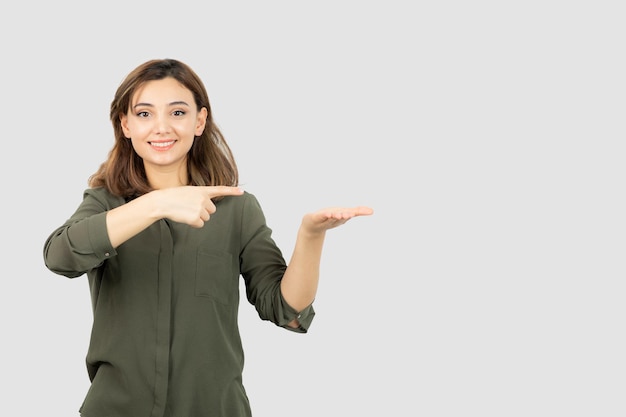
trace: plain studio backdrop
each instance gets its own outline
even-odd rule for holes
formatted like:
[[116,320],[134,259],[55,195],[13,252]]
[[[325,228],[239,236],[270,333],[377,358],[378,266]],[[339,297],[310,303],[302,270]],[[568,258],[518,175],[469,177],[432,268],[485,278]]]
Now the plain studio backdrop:
[[370,205],[376,213],[327,232],[315,318],[308,335],[293,334],[261,320],[242,296],[240,324],[246,355],[244,381],[255,417],[356,416],[626,416],[626,345],[624,337],[625,222],[624,189],[625,39],[624,15],[619,1],[317,1],[280,1],[238,2],[6,2],[0,14],[2,56],[1,99],[2,165],[2,274],[0,300],[3,399],[0,404],[2,416],[75,416],[89,385],[84,362],[92,317],[86,276],[70,280],[53,274],[43,266],[43,241],[79,206],[88,178],[105,158],[114,140],[107,112],[116,87],[132,68],[151,58],[177,58],[191,65],[205,81],[216,120],[236,155],[244,189],[256,195],[288,260],[302,214],[331,205]]

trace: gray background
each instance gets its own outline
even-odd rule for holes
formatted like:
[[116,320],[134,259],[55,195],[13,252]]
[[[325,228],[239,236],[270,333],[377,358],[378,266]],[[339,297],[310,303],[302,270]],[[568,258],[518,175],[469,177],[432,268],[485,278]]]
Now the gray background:
[[246,354],[245,382],[255,417],[367,415],[434,416],[625,416],[624,263],[625,238],[624,203],[625,17],[617,1],[431,1],[339,1],[119,2],[23,2],[1,6],[0,27],[2,54],[1,105],[3,217],[0,316],[2,329],[1,416],[73,416],[89,387],[84,363],[92,314],[86,278],[66,279],[44,269],[42,255],[43,240],[79,205],[87,179],[105,158],[113,139],[107,111],[117,85],[130,70],[147,59],[173,57],[189,63],[206,82],[217,122],[235,152],[244,188],[258,196],[284,255],[288,258],[303,213],[330,205],[371,205],[376,211],[372,217],[360,218],[328,233],[316,306],[318,313],[308,335],[295,335],[260,320],[244,299],[241,306],[241,328]]

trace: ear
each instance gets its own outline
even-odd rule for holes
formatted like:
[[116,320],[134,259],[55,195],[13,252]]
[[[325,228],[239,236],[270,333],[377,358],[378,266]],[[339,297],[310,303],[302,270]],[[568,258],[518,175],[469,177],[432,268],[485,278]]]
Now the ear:
[[129,139],[131,138],[130,130],[128,127],[128,119],[126,114],[120,114],[119,118],[120,120],[120,124],[123,131],[125,137]]
[[207,116],[208,118],[208,113],[207,109],[204,107],[198,112],[195,132],[195,136],[200,136],[203,132],[206,126]]

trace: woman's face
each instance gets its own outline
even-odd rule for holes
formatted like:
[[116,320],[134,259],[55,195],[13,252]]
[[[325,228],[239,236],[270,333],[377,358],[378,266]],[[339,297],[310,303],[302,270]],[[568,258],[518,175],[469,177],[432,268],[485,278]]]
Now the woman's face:
[[154,173],[169,173],[176,174],[181,180],[186,178],[186,159],[195,137],[201,135],[205,127],[207,115],[206,107],[197,112],[192,92],[183,86],[173,78],[169,77],[164,79],[147,82],[137,90],[132,98],[127,114],[121,116],[121,125],[125,136],[131,140],[133,148],[143,160],[146,171],[149,177]]

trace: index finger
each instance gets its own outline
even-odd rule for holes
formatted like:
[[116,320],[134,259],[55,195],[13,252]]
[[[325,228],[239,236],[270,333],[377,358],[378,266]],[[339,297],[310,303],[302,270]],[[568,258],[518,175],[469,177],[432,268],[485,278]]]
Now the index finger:
[[211,198],[221,196],[232,196],[241,195],[244,193],[243,189],[237,186],[206,186],[202,188],[205,188]]

